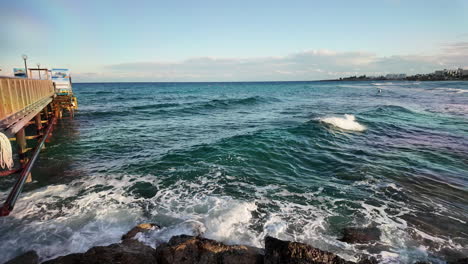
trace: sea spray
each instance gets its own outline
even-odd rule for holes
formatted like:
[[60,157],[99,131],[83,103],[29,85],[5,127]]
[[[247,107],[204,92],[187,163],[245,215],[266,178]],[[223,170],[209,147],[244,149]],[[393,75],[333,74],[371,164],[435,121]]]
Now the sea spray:
[[344,117],[337,117],[335,116],[323,118],[319,119],[320,121],[331,125],[345,130],[358,131],[362,131],[366,130],[366,127],[357,122],[355,116],[349,114],[345,114]]

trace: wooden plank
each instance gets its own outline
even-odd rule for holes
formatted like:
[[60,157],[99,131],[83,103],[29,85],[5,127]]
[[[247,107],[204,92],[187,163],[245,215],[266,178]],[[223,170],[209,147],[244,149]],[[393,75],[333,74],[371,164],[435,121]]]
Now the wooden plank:
[[25,89],[27,93],[28,97],[27,96],[28,100],[28,101],[27,105],[30,105],[33,101],[33,97],[31,83],[33,83],[32,80],[27,80],[25,83]]
[[35,82],[32,81],[34,80],[28,80],[28,82],[26,86],[27,92],[28,92],[30,101],[29,100],[28,105],[32,103],[32,102],[36,100],[33,99],[35,99],[33,95],[33,91],[35,83]]
[[6,99],[4,93],[5,93],[4,82],[3,80],[0,80],[0,118],[4,116],[7,116],[6,103]]
[[35,93],[37,89],[38,83],[32,80],[31,79],[31,83],[28,87],[30,94],[31,94],[31,98],[32,102],[38,101],[36,100],[38,99]]
[[18,80],[14,82],[16,84],[17,92],[18,90],[19,100],[20,105],[19,103],[20,108],[17,110],[23,109],[26,103],[24,99],[23,84],[22,80]]
[[14,111],[15,107],[15,103],[13,99],[12,90],[10,82],[10,79],[7,79],[6,82],[6,91],[8,92],[4,94],[8,96],[6,98],[7,101],[8,107],[8,115],[12,114]]
[[22,80],[18,80],[14,82],[16,86],[16,88],[18,92],[19,109],[17,109],[18,111],[23,108],[25,107],[26,103],[24,98],[23,85],[21,81]]
[[30,105],[31,104],[29,96],[29,87],[27,87],[27,84],[28,80],[25,80],[21,83],[23,83],[23,89],[25,97],[25,106],[23,107],[26,107]]
[[25,79],[22,83],[23,83],[23,89],[25,93],[26,105],[24,106],[27,106],[31,104],[30,91],[30,87],[29,89],[28,85],[30,81]]
[[20,88],[20,84],[19,81],[15,80],[11,83],[14,84],[14,90],[16,94],[16,98],[11,98],[16,101],[16,107],[15,112],[20,111],[23,107],[22,96]]
[[19,111],[20,107],[20,96],[19,92],[17,88],[17,82],[14,80],[9,80],[11,96],[10,99],[12,102],[13,107],[14,105],[13,112],[13,113]]
[[42,97],[41,94],[40,90],[42,85],[42,81],[37,84],[37,89],[35,91],[35,95],[37,99],[36,100],[40,99]]
[[31,104],[28,91],[29,90],[27,86],[27,83],[28,79],[27,81],[26,79],[22,81],[23,85],[23,90],[25,97],[25,103],[24,107],[26,107]]

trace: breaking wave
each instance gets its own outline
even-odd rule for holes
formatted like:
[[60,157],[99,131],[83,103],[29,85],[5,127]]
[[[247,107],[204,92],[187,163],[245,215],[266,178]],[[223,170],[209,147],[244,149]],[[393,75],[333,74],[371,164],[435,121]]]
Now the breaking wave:
[[[7,253],[3,256],[7,259],[22,251],[34,249],[38,252],[42,261],[75,252],[83,252],[91,247],[119,242],[122,235],[135,225],[142,222],[157,222],[163,228],[139,235],[138,239],[152,247],[169,240],[173,236],[182,234],[198,235],[230,244],[244,244],[263,248],[263,240],[266,235],[307,243],[324,250],[332,251],[349,260],[356,260],[359,252],[373,255],[389,263],[399,263],[400,254],[411,254],[411,259],[426,258],[428,253],[418,248],[411,248],[405,253],[399,251],[403,244],[413,241],[410,230],[425,239],[430,236],[423,231],[409,225],[405,219],[405,215],[417,213],[401,201],[393,200],[367,199],[352,201],[332,197],[326,192],[331,187],[319,188],[315,191],[306,193],[290,191],[279,185],[253,186],[242,180],[225,174],[222,167],[213,167],[207,175],[191,181],[179,180],[169,187],[165,186],[165,177],[126,175],[95,175],[86,180],[78,180],[65,185],[49,186],[24,195],[8,221],[2,219],[2,228],[16,228],[21,225],[21,237],[9,232],[3,239],[8,242],[0,244],[0,251]],[[330,221],[339,216],[341,210],[351,210],[360,220],[359,227],[375,223],[382,232],[381,240],[383,251],[372,253],[372,245],[358,247],[336,240],[341,235],[330,230]],[[390,191],[398,193],[402,190],[393,184],[387,185],[370,181],[356,182],[356,187],[369,189],[377,192]],[[216,194],[226,180],[232,182],[230,186],[247,195],[255,194],[247,200]],[[431,242],[447,248],[459,249],[463,246],[447,238],[431,236]],[[141,195],[149,189],[156,190],[150,195]],[[345,190],[350,186],[340,186]]]
[[366,127],[357,122],[355,116],[353,115],[345,114],[344,117],[339,117],[335,116],[322,118],[319,119],[320,121],[345,130],[358,131],[365,131]]

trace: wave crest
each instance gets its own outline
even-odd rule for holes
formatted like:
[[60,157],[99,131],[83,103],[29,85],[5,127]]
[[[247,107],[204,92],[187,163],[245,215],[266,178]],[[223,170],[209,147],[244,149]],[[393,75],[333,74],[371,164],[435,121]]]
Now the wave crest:
[[331,125],[345,130],[358,131],[362,131],[366,130],[366,127],[357,122],[355,116],[349,114],[345,114],[344,117],[338,117],[334,116],[330,117],[322,118],[319,119],[320,121]]

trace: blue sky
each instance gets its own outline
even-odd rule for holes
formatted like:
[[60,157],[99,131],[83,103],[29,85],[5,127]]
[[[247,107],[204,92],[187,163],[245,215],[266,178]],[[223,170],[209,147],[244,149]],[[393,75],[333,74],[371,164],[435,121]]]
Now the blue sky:
[[21,54],[28,54],[30,65],[38,63],[48,67],[67,67],[71,69],[75,81],[252,81],[275,80],[312,80],[333,78],[355,74],[415,73],[432,71],[439,68],[468,67],[468,0],[421,0],[299,1],[104,1],[19,0],[15,1],[3,1],[0,11],[0,66],[2,75],[11,74],[11,68],[22,66]]

